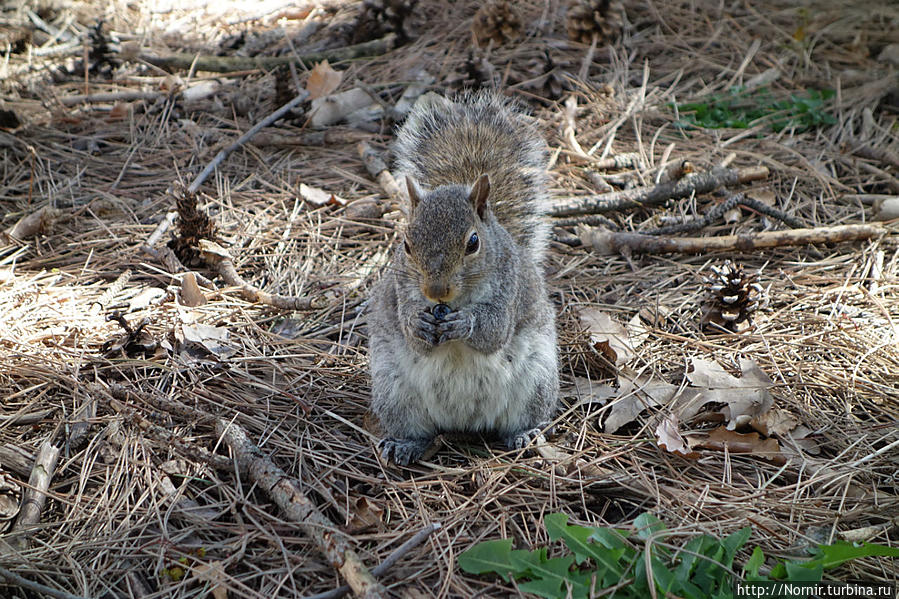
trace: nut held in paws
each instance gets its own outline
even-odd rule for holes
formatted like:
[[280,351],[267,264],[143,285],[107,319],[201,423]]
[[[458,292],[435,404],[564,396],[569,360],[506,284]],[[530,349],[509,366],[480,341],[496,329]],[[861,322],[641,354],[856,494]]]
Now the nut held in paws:
[[438,320],[444,320],[449,313],[451,312],[451,308],[447,305],[442,303],[435,305],[432,309],[432,313],[434,317]]

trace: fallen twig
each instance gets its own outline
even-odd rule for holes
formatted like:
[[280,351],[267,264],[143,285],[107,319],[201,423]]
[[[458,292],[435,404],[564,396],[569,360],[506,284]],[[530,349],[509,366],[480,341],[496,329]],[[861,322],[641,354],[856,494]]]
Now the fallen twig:
[[623,251],[654,254],[663,253],[675,253],[694,254],[717,250],[731,250],[748,251],[765,248],[823,243],[831,243],[875,238],[887,233],[887,229],[878,225],[859,224],[829,227],[798,229],[712,237],[660,237],[638,233],[609,231],[605,229],[579,226],[577,233],[584,245],[601,254],[613,254]]
[[111,92],[91,94],[82,94],[64,97],[60,99],[61,104],[65,106],[71,106],[83,103],[93,103],[124,102],[138,100],[153,100],[167,95],[166,93],[154,91],[141,91],[132,90],[128,91]]
[[357,144],[357,149],[366,169],[371,176],[376,179],[384,192],[389,197],[393,204],[390,208],[397,209],[405,204],[406,200],[402,190],[378,152],[367,143],[363,141]]
[[348,543],[346,538],[338,533],[336,526],[326,518],[301,490],[299,483],[278,467],[254,445],[240,427],[220,418],[216,423],[216,432],[231,449],[240,468],[247,471],[252,480],[273,499],[289,519],[299,524],[305,532],[325,555],[332,566],[340,571],[357,597],[373,598],[386,596],[386,590],[374,578]]
[[[400,559],[406,554],[426,540],[431,534],[441,528],[441,523],[433,523],[421,530],[401,545],[395,550],[381,563],[372,570],[372,575],[378,578],[382,576]],[[334,589],[306,597],[305,599],[337,599],[344,596],[351,590],[347,584]]]
[[693,174],[682,179],[659,184],[652,187],[641,187],[582,198],[573,198],[560,202],[553,206],[550,212],[552,216],[569,216],[623,210],[637,207],[658,205],[672,199],[679,199],[695,194],[707,193],[719,187],[749,182],[766,178],[769,172],[766,167],[761,166],[736,170],[716,167],[706,172]]
[[331,63],[363,57],[383,54],[394,47],[396,35],[390,34],[382,38],[350,46],[296,56],[291,54],[273,57],[206,56],[187,53],[180,53],[163,56],[140,54],[139,59],[157,67],[168,70],[192,68],[196,71],[223,72],[257,69],[268,71],[292,63],[301,63],[311,69],[315,63],[327,60]]
[[199,188],[206,179],[221,162],[232,152],[251,139],[263,128],[275,122],[296,106],[306,99],[309,95],[309,91],[303,90],[298,96],[255,125],[230,146],[221,150],[187,188],[187,193],[192,195],[196,193]]
[[0,462],[6,470],[10,471],[22,477],[29,476],[35,456],[27,451],[17,446],[9,444],[0,445]]
[[54,589],[45,585],[31,581],[0,566],[0,576],[8,581],[21,587],[49,597],[57,599],[87,599],[85,597]]
[[46,500],[46,493],[54,474],[59,455],[60,449],[45,441],[37,454],[28,482],[28,487],[25,491],[22,498],[22,506],[15,524],[10,534],[14,535],[11,541],[12,546],[21,549],[26,546],[28,529],[38,523]]
[[228,285],[236,287],[244,299],[286,310],[306,310],[322,308],[326,303],[324,298],[317,298],[289,296],[268,293],[244,281],[237,272],[229,253],[219,245],[209,240],[200,240],[199,249],[202,256],[207,263],[219,273]]
[[688,221],[673,225],[665,226],[642,232],[647,235],[667,235],[695,231],[707,226],[721,218],[725,213],[737,206],[744,206],[773,218],[778,219],[794,229],[801,228],[804,224],[799,220],[778,209],[751,198],[747,198],[744,194],[733,194],[723,202],[715,206],[704,215]]
[[892,166],[899,170],[899,155],[885,148],[875,147],[866,142],[861,141],[853,138],[847,142],[847,146],[851,147],[851,153],[857,156],[879,162],[883,164]]

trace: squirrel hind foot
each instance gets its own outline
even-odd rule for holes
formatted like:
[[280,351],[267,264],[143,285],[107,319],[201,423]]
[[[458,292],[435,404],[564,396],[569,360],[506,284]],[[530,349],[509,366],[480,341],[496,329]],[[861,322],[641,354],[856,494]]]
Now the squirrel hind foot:
[[380,441],[378,445],[379,453],[383,459],[401,466],[405,466],[416,462],[421,458],[432,443],[432,439],[412,438],[403,439],[389,438],[385,438]]
[[551,434],[551,430],[548,431],[549,423],[545,422],[540,424],[533,428],[521,430],[511,434],[504,438],[503,441],[508,448],[512,450],[520,450],[524,449],[539,438],[543,438],[544,434]]

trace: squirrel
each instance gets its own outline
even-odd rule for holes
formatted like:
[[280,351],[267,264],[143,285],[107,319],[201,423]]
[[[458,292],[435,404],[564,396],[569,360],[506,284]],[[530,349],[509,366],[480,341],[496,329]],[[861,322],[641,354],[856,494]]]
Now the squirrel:
[[547,150],[543,138],[510,100],[484,92],[449,100],[431,93],[417,103],[398,133],[394,148],[399,175],[405,175],[410,203],[403,240],[393,250],[391,262],[369,298],[369,350],[372,391],[371,407],[388,435],[377,445],[381,456],[402,466],[419,460],[439,432],[497,433],[509,449],[523,449],[550,424],[558,405],[558,357],[554,309],[549,299],[541,268],[548,244]]

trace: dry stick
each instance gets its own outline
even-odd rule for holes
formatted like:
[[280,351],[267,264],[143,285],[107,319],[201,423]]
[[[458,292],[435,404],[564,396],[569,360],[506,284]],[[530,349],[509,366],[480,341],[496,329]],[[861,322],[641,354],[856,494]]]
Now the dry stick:
[[750,251],[765,248],[871,239],[885,234],[889,231],[882,226],[864,224],[753,233],[714,237],[703,237],[663,238],[638,233],[609,231],[604,229],[579,226],[577,232],[583,244],[599,254],[613,254],[623,251],[654,254],[661,253],[675,253],[694,254],[718,250],[729,250]]
[[668,235],[676,233],[681,233],[699,230],[719,219],[727,212],[737,206],[744,206],[773,218],[780,220],[793,228],[801,228],[804,224],[799,220],[778,209],[746,196],[742,193],[732,195],[725,201],[715,206],[702,216],[682,223],[657,228],[641,232],[647,235]]
[[591,168],[603,170],[614,169],[634,168],[640,166],[642,162],[639,154],[632,152],[619,154],[596,160],[590,164]]
[[4,444],[0,446],[0,462],[6,470],[11,471],[20,476],[25,477],[30,475],[30,472],[35,459],[35,456],[29,452],[17,446],[9,444]]
[[298,96],[255,125],[230,146],[221,150],[207,166],[194,180],[187,188],[187,194],[194,195],[202,184],[219,164],[232,152],[248,141],[263,128],[273,123],[279,119],[309,96],[309,91],[303,90]]
[[316,62],[327,60],[331,63],[363,57],[383,54],[393,48],[396,37],[393,33],[380,39],[345,47],[297,56],[289,55],[274,57],[247,57],[199,56],[195,54],[181,53],[166,56],[140,55],[140,59],[154,66],[165,69],[188,69],[192,67],[197,71],[222,72],[257,69],[270,70],[287,64],[300,62],[310,69]]
[[239,467],[249,473],[250,478],[272,498],[289,519],[297,523],[325,555],[332,566],[339,570],[349,584],[356,596],[369,598],[386,597],[386,590],[375,579],[349,545],[346,538],[337,531],[337,527],[327,519],[301,490],[299,483],[278,467],[254,445],[240,427],[223,419],[218,419],[215,426],[216,432],[227,444],[233,452]]
[[[23,533],[39,522],[41,513],[46,500],[46,493],[56,468],[60,450],[48,442],[44,442],[38,453],[28,481],[29,488],[23,494],[21,511],[10,534]],[[25,548],[27,541],[27,535],[20,534],[12,540],[12,545],[20,549]]]
[[0,577],[4,578],[11,583],[43,595],[57,599],[88,599],[82,596],[74,595],[64,591],[57,590],[39,583],[34,582],[4,568],[0,567]]
[[884,164],[892,166],[899,170],[899,155],[885,148],[878,148],[856,139],[852,139],[847,143],[854,148],[850,151],[857,156],[880,162]]
[[83,94],[65,97],[60,100],[61,104],[65,106],[71,106],[83,103],[104,103],[120,101],[124,102],[136,100],[153,100],[168,95],[162,92],[135,91],[128,91],[112,92],[89,94]]
[[405,204],[405,197],[400,187],[378,152],[367,143],[363,141],[357,144],[357,149],[362,160],[369,174],[377,180],[382,189],[394,204],[390,209],[397,209]]
[[228,285],[236,287],[243,298],[249,301],[261,303],[285,310],[303,310],[318,309],[327,305],[327,301],[320,297],[311,298],[307,297],[287,296],[269,293],[247,283],[237,272],[229,253],[223,248],[214,242],[207,240],[199,240],[199,250],[204,260],[219,273]]
[[[438,530],[443,526],[439,523],[433,523],[421,530],[395,550],[380,564],[372,569],[372,575],[379,579],[382,576],[398,561],[407,553],[422,543],[434,532]],[[350,586],[343,585],[334,589],[306,597],[303,599],[338,599],[350,591]]]
[[695,194],[707,193],[719,187],[749,182],[766,178],[769,172],[766,167],[761,166],[738,170],[716,167],[707,172],[694,174],[677,181],[662,183],[652,187],[642,187],[583,198],[570,198],[553,206],[550,212],[551,216],[570,216],[615,211],[638,207],[659,205],[671,199],[679,199]]

